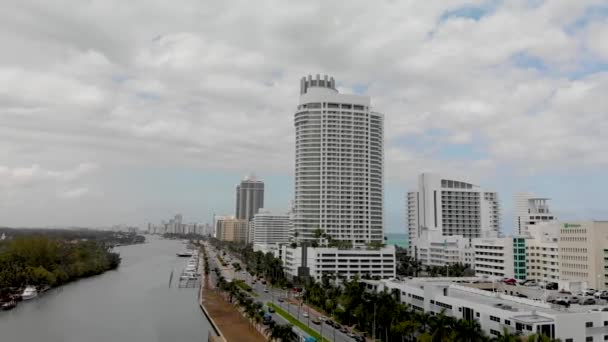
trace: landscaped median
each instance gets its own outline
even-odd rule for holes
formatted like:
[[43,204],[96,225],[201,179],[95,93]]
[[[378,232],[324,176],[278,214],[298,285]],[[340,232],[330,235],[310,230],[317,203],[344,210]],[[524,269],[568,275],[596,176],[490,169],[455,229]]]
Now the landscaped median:
[[259,295],[254,292],[253,292],[251,287],[243,281],[241,280],[234,280],[235,284],[240,288],[246,291],[247,291],[248,294],[254,297],[256,297]]
[[329,340],[324,337],[321,341],[321,337],[319,333],[314,330],[298,320],[294,317],[278,306],[272,303],[268,302],[267,305],[275,310],[277,314],[281,315],[285,319],[292,324],[316,339],[321,342],[330,342]]

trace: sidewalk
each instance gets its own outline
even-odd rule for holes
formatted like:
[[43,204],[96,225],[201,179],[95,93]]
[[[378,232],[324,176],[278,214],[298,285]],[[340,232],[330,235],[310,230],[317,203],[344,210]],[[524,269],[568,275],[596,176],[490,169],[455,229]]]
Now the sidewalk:
[[229,303],[213,289],[209,286],[209,282],[205,280],[205,285],[203,289],[202,300],[203,305],[215,322],[221,332],[228,342],[265,342],[266,340],[250,323],[238,310],[234,305]]

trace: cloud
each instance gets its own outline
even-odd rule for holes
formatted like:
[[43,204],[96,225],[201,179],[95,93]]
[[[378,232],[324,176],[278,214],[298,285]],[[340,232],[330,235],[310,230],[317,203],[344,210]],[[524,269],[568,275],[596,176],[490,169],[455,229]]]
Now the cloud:
[[60,198],[71,199],[77,199],[82,197],[88,194],[89,193],[89,189],[85,187],[81,187],[73,189],[60,193],[59,196]]
[[[278,1],[181,2],[180,6],[136,0],[125,3],[114,0],[91,4],[70,0],[45,3],[18,3],[0,13],[0,36],[4,48],[0,60],[0,144],[2,187],[40,189],[33,184],[78,183],[86,173],[87,182],[34,193],[47,199],[80,188],[94,189],[87,181],[102,181],[110,170],[169,167],[201,170],[293,174],[294,142],[293,114],[297,103],[299,78],[305,74],[327,73],[335,77],[341,89],[363,90],[370,95],[375,109],[385,114],[387,181],[410,182],[420,170],[448,170],[495,182],[494,171],[503,168],[547,173],[567,161],[575,161],[589,168],[606,168],[608,158],[604,136],[608,106],[604,95],[608,89],[606,37],[608,25],[602,1],[469,1],[352,1],[347,5],[324,1],[299,3]],[[63,169],[84,160],[95,160],[105,168],[94,173],[85,166]],[[457,144],[459,153],[449,153]]]

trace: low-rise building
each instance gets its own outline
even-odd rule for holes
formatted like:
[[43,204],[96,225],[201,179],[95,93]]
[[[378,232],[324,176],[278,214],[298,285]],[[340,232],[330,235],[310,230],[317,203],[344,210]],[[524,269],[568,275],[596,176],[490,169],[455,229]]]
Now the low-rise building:
[[529,237],[526,241],[526,279],[548,283],[553,282],[558,282],[560,278],[559,258],[558,245],[560,226],[559,222],[555,221],[549,221],[547,222],[539,222],[536,224],[528,226],[527,230]]
[[472,249],[474,252],[474,269],[477,276],[491,276],[497,278],[513,278],[522,280],[526,278],[526,239],[522,237],[501,237],[499,238],[477,238],[472,240]]
[[479,322],[482,330],[491,336],[499,336],[505,328],[512,333],[527,335],[541,333],[553,339],[560,339],[565,342],[584,341],[602,341],[608,339],[608,312],[602,311],[602,307],[597,305],[584,305],[573,304],[569,308],[533,299],[514,296],[472,287],[479,279],[455,278],[415,278],[403,281],[388,280],[374,281],[362,280],[370,290],[381,291],[386,290],[394,294],[399,301],[408,305],[415,310],[435,314],[443,313],[458,319],[473,320]]
[[343,249],[332,247],[305,247],[299,246],[295,248],[287,245],[281,245],[282,250],[281,254],[285,272],[289,275],[293,277],[297,276],[304,277],[308,276],[316,280],[320,280],[323,275],[349,280],[357,277],[361,278],[366,277],[381,279],[394,278],[396,275],[395,252],[395,247],[391,245],[376,249],[366,248]]
[[558,245],[560,276],[560,280],[578,280],[586,282],[589,287],[603,290],[608,288],[608,221],[584,221],[580,222],[561,222],[560,233]]

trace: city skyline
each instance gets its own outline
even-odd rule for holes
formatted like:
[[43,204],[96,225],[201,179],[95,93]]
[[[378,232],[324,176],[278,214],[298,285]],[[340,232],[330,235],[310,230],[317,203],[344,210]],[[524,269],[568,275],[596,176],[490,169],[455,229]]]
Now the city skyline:
[[[513,194],[524,190],[552,198],[551,209],[562,220],[608,218],[608,211],[603,204],[607,166],[605,128],[608,52],[602,38],[608,34],[608,8],[601,2],[454,2],[446,4],[354,3],[347,9],[317,1],[295,6],[273,3],[209,6],[194,2],[180,8],[131,2],[117,12],[111,1],[104,5],[70,4],[70,17],[60,5],[14,5],[6,9],[1,24],[6,50],[0,58],[0,133],[3,137],[0,165],[0,226],[109,226],[120,224],[144,226],[179,212],[196,222],[210,222],[213,214],[233,213],[235,180],[253,171],[266,181],[266,208],[274,212],[285,211],[294,197],[293,172],[294,162],[293,101],[299,90],[293,86],[303,74],[331,74],[340,93],[367,94],[385,115],[385,232],[405,232],[405,193],[414,190],[419,172],[435,172],[459,179],[465,179],[498,192],[502,211],[502,232],[514,232]],[[376,22],[375,27],[351,23]],[[245,22],[250,34],[240,33]]]

